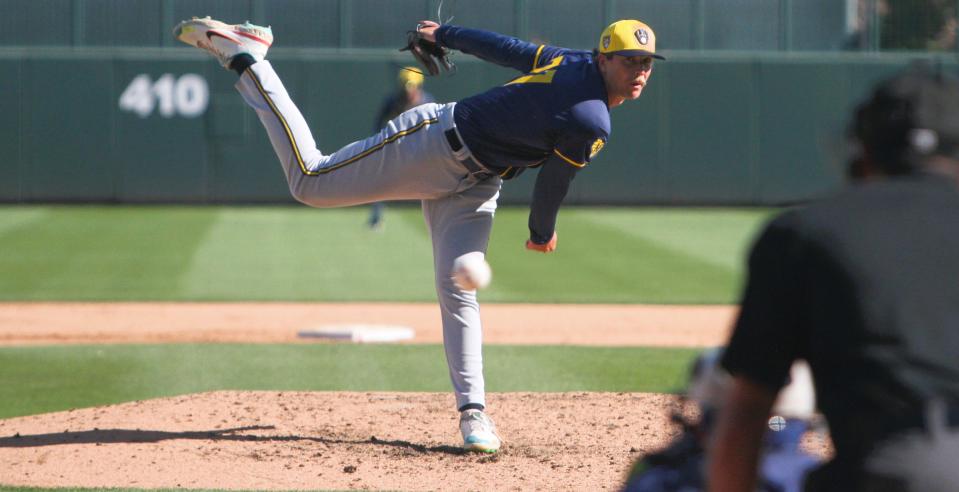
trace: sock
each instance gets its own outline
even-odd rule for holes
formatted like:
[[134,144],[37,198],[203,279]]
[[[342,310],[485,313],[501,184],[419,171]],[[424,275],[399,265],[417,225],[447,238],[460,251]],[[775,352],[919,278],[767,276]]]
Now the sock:
[[486,408],[482,405],[477,403],[471,403],[463,406],[459,408],[459,411],[462,412],[468,410],[478,410],[482,411]]
[[242,75],[247,68],[256,62],[252,55],[245,53],[240,53],[232,58],[230,62],[229,68],[235,71],[238,75]]

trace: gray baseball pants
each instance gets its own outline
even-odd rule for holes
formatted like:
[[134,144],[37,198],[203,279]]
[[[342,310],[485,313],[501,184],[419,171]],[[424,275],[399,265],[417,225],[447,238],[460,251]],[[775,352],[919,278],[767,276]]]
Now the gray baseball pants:
[[458,407],[470,404],[485,405],[482,353],[482,330],[476,292],[459,290],[451,279],[452,265],[457,258],[465,254],[485,255],[501,183],[499,176],[481,180],[470,174],[461,161],[471,155],[465,146],[454,154],[443,132],[455,128],[453,117],[454,104],[426,104],[412,109],[391,120],[379,133],[325,155],[318,148],[304,118],[292,101],[268,60],[253,64],[240,78],[235,86],[246,102],[254,109],[265,128],[283,168],[292,196],[302,203],[315,207],[339,207],[389,200],[420,200],[433,245],[435,282],[442,318],[445,351]]
[[805,485],[805,492],[955,492],[959,487],[959,408],[940,399],[936,398],[927,402],[922,421],[909,421],[887,422],[904,427],[897,431],[885,429],[886,435],[873,444],[865,457],[848,458],[845,462],[832,461],[808,474]]
[[[950,425],[947,416],[947,406],[943,401],[935,399],[927,403],[925,419],[923,428],[906,431],[886,440],[879,445],[866,462],[867,480],[864,490],[879,492],[947,492],[959,490],[959,427],[955,427],[955,422]],[[954,416],[956,411],[953,406]]]

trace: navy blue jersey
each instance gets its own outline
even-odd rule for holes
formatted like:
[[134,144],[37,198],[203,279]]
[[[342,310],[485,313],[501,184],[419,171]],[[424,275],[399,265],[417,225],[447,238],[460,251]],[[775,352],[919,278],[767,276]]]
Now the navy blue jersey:
[[526,168],[540,168],[535,187],[529,223],[532,241],[542,244],[548,242],[553,235],[558,210],[573,178],[605,144],[611,130],[605,83],[591,52],[534,44],[499,34],[444,24],[436,30],[436,39],[440,44],[519,71],[524,74],[503,85],[458,102],[454,114],[457,128],[476,159],[508,180]]

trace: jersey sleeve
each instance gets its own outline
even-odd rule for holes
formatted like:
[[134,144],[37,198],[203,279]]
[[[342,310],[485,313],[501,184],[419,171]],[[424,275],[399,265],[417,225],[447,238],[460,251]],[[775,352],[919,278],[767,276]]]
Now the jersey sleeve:
[[606,137],[602,135],[598,134],[575,139],[565,140],[556,147],[553,151],[554,155],[558,157],[569,165],[574,167],[581,168],[585,167],[591,160],[605,145],[606,141]]
[[775,392],[785,384],[793,361],[804,356],[802,352],[805,306],[804,258],[809,254],[790,212],[770,223],[761,234],[751,251],[748,264],[748,277],[741,304],[741,309],[730,340],[721,361],[722,366],[733,375],[742,376]]
[[530,239],[536,244],[546,244],[552,237],[554,232],[559,209],[568,191],[570,184],[580,168],[570,165],[554,154],[545,160],[540,168],[535,182],[529,220]]
[[529,222],[530,238],[535,243],[542,244],[550,240],[554,232],[559,208],[568,191],[571,182],[575,176],[604,146],[609,133],[608,124],[603,123],[602,113],[577,108],[573,112],[573,117],[563,134],[559,138],[551,154],[542,165],[536,180]]
[[435,32],[436,39],[440,45],[466,53],[487,61],[518,70],[525,73],[543,65],[565,51],[563,48],[536,45],[516,38],[499,34],[494,32],[467,28],[451,25],[442,25]]
[[569,119],[553,150],[553,154],[560,158],[569,165],[579,168],[585,167],[604,147],[610,132],[609,115],[607,107],[599,101],[591,100],[574,106],[571,110]]

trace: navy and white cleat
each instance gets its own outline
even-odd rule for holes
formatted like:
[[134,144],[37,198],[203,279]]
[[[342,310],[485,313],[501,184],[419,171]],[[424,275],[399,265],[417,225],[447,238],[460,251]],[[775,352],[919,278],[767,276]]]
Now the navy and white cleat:
[[490,417],[486,415],[483,411],[470,409],[461,413],[460,422],[460,428],[464,441],[464,449],[471,451],[477,451],[489,453],[494,453],[499,450],[501,443],[499,436],[497,435],[495,425]]

